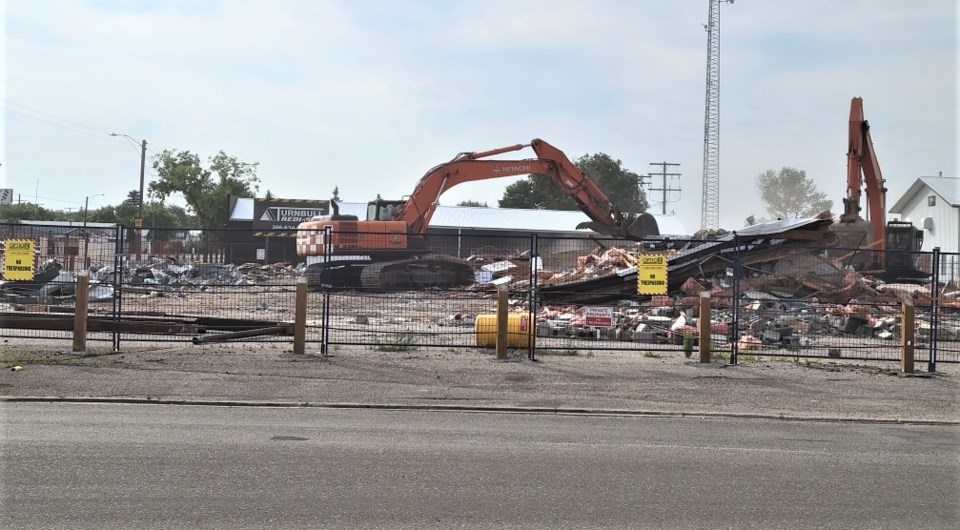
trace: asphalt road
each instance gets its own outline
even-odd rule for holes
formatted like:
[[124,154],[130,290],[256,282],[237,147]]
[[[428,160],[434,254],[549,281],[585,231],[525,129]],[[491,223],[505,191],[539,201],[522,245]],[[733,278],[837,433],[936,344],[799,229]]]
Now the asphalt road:
[[49,403],[0,403],[1,446],[0,528],[127,528],[620,528],[952,528],[960,518],[960,426],[719,418],[635,417],[241,407]]

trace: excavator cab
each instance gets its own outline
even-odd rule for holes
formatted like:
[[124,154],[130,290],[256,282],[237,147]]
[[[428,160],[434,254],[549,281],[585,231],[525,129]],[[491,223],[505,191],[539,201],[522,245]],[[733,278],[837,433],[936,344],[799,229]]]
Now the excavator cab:
[[885,247],[886,251],[884,257],[885,263],[884,270],[887,281],[906,281],[924,278],[930,275],[920,270],[918,265],[923,239],[923,230],[917,228],[909,221],[894,221],[887,222],[886,229]]
[[379,198],[368,203],[367,216],[367,221],[389,221],[395,219],[397,213],[407,201],[403,200],[386,200]]
[[924,239],[923,230],[916,228],[910,221],[899,221],[895,220],[887,222],[886,247],[887,250],[911,252],[919,252],[921,248]]

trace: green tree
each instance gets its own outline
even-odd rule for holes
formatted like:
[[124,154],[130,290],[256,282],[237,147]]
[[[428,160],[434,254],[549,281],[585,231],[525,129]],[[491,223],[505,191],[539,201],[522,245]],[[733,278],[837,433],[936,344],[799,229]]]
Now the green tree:
[[65,220],[65,214],[60,211],[46,209],[36,204],[28,202],[22,203],[0,205],[0,222],[16,223],[22,220],[35,220],[48,221]]
[[474,200],[464,200],[457,204],[457,206],[466,207],[490,207],[486,202],[482,202]]
[[818,191],[812,179],[808,178],[805,171],[790,167],[784,167],[778,171],[771,169],[759,174],[756,178],[756,184],[759,195],[766,205],[768,211],[772,216],[783,219],[812,216],[831,209],[834,201],[827,199],[825,193]]
[[209,159],[209,167],[205,169],[197,155],[187,151],[165,150],[154,157],[153,166],[160,178],[151,182],[149,187],[150,195],[158,198],[162,202],[173,193],[181,193],[191,214],[195,216],[197,225],[201,227],[223,227],[229,218],[229,205],[231,196],[247,197],[254,196],[259,187],[259,180],[256,174],[258,163],[246,163],[227,155],[222,151]]
[[[638,185],[641,176],[624,168],[622,162],[603,153],[599,153],[592,155],[583,155],[575,161],[576,166],[600,188],[613,204],[622,211],[637,213],[646,211],[649,206],[645,195]],[[556,185],[547,174],[535,174],[507,186],[503,196],[498,203],[500,207],[510,208],[572,210],[579,209],[575,200]]]

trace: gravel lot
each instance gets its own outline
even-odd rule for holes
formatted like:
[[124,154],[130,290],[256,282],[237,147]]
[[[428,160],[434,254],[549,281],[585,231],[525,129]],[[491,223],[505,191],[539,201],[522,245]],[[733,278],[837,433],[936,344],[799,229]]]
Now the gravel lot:
[[540,355],[535,362],[520,356],[497,362],[491,351],[468,348],[385,351],[356,347],[334,348],[329,357],[291,354],[287,346],[278,344],[214,345],[137,348],[114,354],[106,345],[90,343],[87,356],[69,354],[70,342],[7,339],[0,346],[0,396],[6,398],[36,396],[127,398],[200,401],[255,401],[327,405],[350,404],[479,408],[510,407],[557,410],[624,411],[658,413],[755,415],[803,419],[960,422],[960,365],[940,364],[936,374],[903,375],[897,363],[754,358],[732,367],[720,362],[702,365],[678,354],[605,351],[577,351],[575,355]]

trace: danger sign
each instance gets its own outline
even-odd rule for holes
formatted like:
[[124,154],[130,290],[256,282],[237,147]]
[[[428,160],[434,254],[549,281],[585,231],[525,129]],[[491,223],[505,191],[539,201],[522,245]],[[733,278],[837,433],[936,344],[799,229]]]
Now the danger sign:
[[5,279],[10,280],[34,280],[34,240],[6,240],[4,247],[4,269],[3,274]]
[[666,294],[667,290],[667,259],[665,255],[661,254],[641,254],[638,258],[637,265],[638,269],[637,274],[637,294]]

